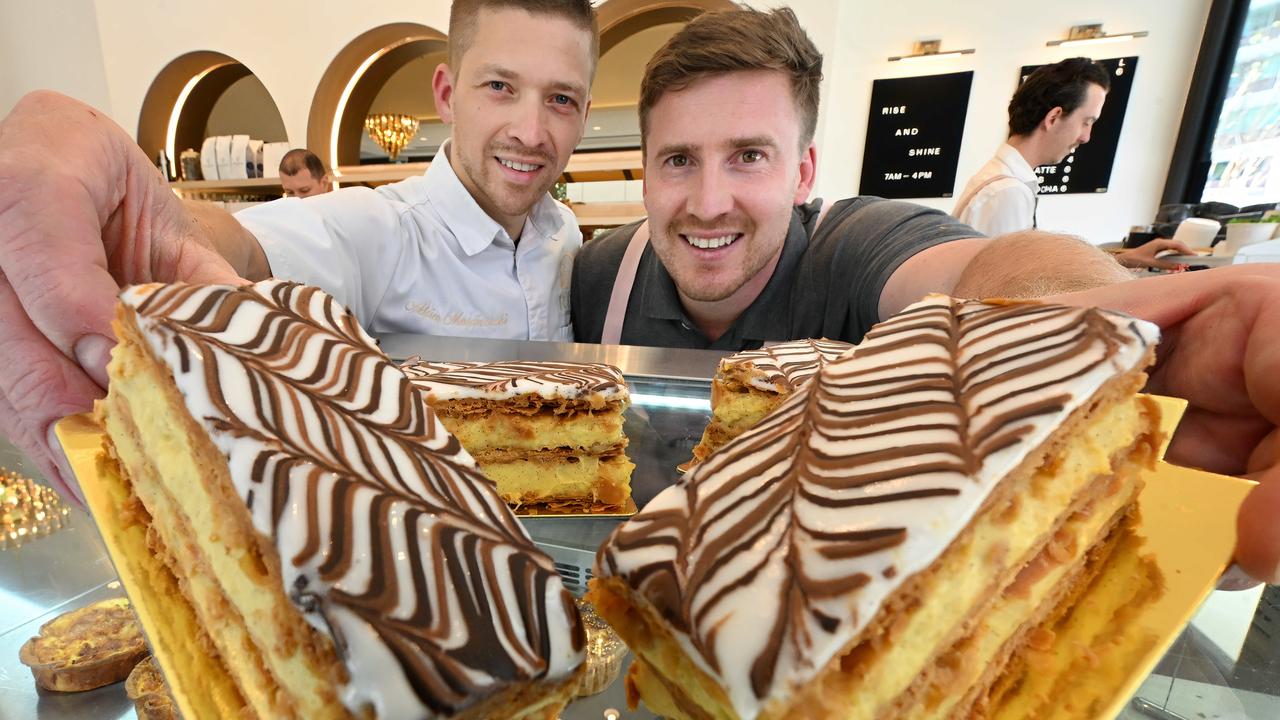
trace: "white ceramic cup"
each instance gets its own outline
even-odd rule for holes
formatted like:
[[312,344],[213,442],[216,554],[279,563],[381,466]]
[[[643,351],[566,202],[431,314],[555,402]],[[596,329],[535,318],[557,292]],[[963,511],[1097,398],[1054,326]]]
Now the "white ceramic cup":
[[1188,218],[1180,223],[1175,232],[1173,239],[1181,242],[1194,249],[1209,247],[1221,227],[1219,221],[1203,218]]
[[1275,230],[1275,223],[1228,223],[1225,240],[1214,248],[1214,256],[1234,256],[1241,248],[1245,246],[1270,240]]

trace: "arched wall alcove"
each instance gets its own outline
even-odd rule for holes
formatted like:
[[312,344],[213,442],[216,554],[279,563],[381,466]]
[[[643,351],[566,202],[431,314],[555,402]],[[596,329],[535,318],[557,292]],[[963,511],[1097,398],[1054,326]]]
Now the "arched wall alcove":
[[352,40],[337,54],[324,73],[314,95],[308,120],[307,146],[331,168],[358,164],[365,117],[378,93],[392,76],[414,60],[447,49],[446,36],[438,30],[416,23],[394,23],[369,30]]
[[704,12],[734,9],[740,7],[730,0],[607,0],[596,10],[600,35],[600,51],[603,55],[624,39],[651,27],[674,23],[686,23]]
[[186,148],[200,149],[210,120],[220,102],[234,88],[248,88],[248,92],[236,91],[238,101],[251,100],[253,107],[241,109],[240,114],[249,117],[255,126],[268,128],[260,139],[268,141],[285,140],[283,119],[275,102],[256,79],[250,69],[231,56],[216,51],[200,50],[179,56],[162,68],[150,85],[142,103],[137,134],[138,144],[153,158],[162,148],[176,164],[175,154]]

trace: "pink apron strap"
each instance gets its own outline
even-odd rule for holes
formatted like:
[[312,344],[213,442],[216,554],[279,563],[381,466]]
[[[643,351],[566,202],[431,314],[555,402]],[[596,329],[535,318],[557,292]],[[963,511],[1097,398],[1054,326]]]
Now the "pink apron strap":
[[602,344],[620,344],[622,331],[631,292],[637,275],[639,263],[649,239],[649,227],[646,219],[635,231],[628,245],[618,269],[607,309],[601,340]]

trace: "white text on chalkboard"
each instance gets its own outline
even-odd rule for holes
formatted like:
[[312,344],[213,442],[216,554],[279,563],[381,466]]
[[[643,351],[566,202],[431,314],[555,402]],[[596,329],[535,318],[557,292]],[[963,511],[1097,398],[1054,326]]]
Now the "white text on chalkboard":
[[895,136],[912,136],[917,135],[919,131],[918,128],[911,127],[913,128],[900,128],[895,132]]
[[911,148],[909,151],[909,157],[924,156],[937,156],[941,154],[941,147],[932,147],[930,148]]
[[905,114],[907,111],[907,105],[899,105],[897,106],[892,106],[882,107],[882,115],[894,115]]

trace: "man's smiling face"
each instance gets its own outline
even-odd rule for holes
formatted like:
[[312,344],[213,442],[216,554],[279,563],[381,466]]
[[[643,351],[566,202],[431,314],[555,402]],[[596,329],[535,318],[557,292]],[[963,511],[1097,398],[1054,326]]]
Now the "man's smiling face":
[[653,246],[684,298],[702,302],[723,301],[748,286],[760,290],[780,255],[795,204],[805,202],[813,181],[812,146],[800,148],[801,123],[788,76],[780,72],[762,70],[735,72],[703,78],[682,89],[665,93],[650,109],[645,139],[645,203],[649,218]]
[[449,159],[455,172],[481,207],[503,226],[517,223],[557,181],[584,132],[593,66],[592,35],[563,18],[529,13],[518,8],[481,9],[474,35],[456,67],[438,66],[434,83],[436,103],[443,121],[453,123]]

